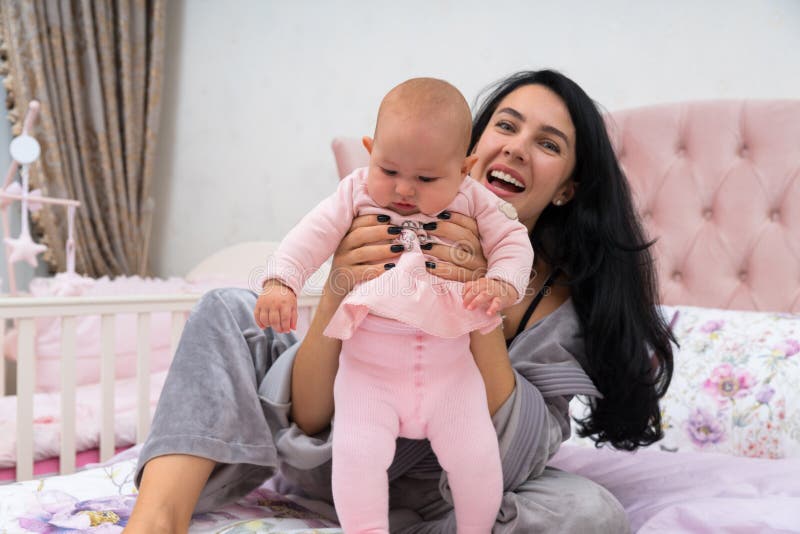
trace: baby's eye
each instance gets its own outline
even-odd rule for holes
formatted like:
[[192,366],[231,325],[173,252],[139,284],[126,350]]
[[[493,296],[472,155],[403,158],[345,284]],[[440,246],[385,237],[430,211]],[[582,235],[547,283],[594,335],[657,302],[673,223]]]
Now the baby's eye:
[[560,146],[556,143],[553,142],[549,140],[545,140],[541,142],[541,144],[545,149],[549,150],[558,154],[561,152]]
[[388,169],[381,167],[381,169],[385,175],[390,176],[395,176],[397,175],[397,171]]
[[426,183],[434,182],[434,181],[438,179],[435,177],[431,177],[419,176],[418,178],[421,182]]

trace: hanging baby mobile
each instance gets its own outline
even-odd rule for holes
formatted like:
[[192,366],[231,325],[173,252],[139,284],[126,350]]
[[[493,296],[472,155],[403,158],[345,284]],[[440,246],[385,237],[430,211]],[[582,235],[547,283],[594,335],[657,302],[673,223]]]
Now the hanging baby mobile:
[[[11,163],[3,187],[0,191],[0,213],[2,221],[9,291],[12,296],[17,294],[14,264],[24,260],[34,268],[37,264],[37,256],[48,249],[45,245],[34,242],[30,234],[29,223],[29,213],[38,211],[45,204],[64,205],[67,209],[68,233],[66,244],[66,274],[74,276],[75,262],[75,248],[73,239],[75,210],[81,203],[75,200],[44,197],[39,189],[31,191],[29,187],[29,169],[31,164],[38,160],[41,151],[39,143],[29,133],[39,110],[39,103],[31,100],[26,114],[21,135],[13,139],[10,145]],[[8,207],[15,201],[20,201],[20,234],[15,238],[10,237]],[[18,173],[21,181],[16,181]]]

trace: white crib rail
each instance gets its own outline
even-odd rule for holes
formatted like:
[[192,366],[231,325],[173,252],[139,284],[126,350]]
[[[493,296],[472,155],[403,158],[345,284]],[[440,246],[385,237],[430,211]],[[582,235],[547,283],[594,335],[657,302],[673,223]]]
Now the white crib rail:
[[[157,312],[172,312],[171,355],[175,351],[188,313],[200,296],[195,294],[145,296],[34,298],[7,298],[0,300],[0,347],[3,346],[6,319],[15,319],[18,332],[17,383],[17,429],[16,478],[21,481],[33,478],[34,453],[33,426],[33,405],[35,385],[34,320],[39,317],[61,317],[62,349],[60,474],[74,473],[76,464],[75,408],[76,390],[76,335],[77,317],[87,315],[101,315],[101,413],[100,460],[105,461],[114,454],[115,439],[114,426],[115,342],[114,329],[116,315],[126,313],[138,314],[136,375],[137,407],[136,442],[140,443],[146,438],[150,423],[150,315]],[[298,307],[307,309],[311,315],[317,305],[318,297],[302,295],[298,300]],[[0,395],[4,394],[5,372],[0,370]]]
[[[182,326],[186,314],[198,299],[200,295],[170,295],[101,297],[7,298],[0,303],[0,321],[4,324],[6,319],[17,319],[18,338],[17,377],[17,441],[16,480],[27,480],[33,477],[34,446],[33,439],[33,402],[35,378],[35,356],[34,351],[35,317],[62,317],[62,360],[60,473],[65,474],[74,472],[76,460],[75,439],[75,394],[76,317],[86,315],[101,315],[101,413],[100,460],[105,461],[114,454],[114,385],[115,371],[114,326],[116,315],[124,313],[138,313],[137,390],[137,444],[146,437],[150,419],[149,402],[150,314],[158,312],[173,312],[173,333]],[[175,327],[176,320],[180,322],[180,327]]]

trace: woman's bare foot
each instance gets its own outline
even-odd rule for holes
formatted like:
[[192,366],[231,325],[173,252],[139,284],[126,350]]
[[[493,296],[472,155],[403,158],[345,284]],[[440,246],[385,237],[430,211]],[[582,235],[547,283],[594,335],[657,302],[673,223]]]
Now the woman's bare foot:
[[182,534],[187,532],[192,514],[202,491],[215,465],[214,460],[190,455],[166,455],[151,459],[144,468],[136,503],[123,534]]

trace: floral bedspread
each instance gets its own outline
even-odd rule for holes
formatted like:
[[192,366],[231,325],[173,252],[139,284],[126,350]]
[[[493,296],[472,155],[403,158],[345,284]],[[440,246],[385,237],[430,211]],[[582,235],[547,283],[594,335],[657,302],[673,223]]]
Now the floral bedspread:
[[[771,459],[800,457],[800,314],[712,309],[686,306],[664,306],[662,310],[667,320],[673,319],[673,331],[680,346],[675,352],[675,370],[668,392],[661,402],[663,428],[665,438],[652,447],[675,452],[698,451]],[[578,398],[570,406],[573,415],[582,416],[587,408]],[[588,439],[572,438],[573,443],[594,446]]]
[[[63,534],[83,532],[108,534],[122,532],[134,505],[136,490],[133,483],[136,459],[128,459],[105,466],[89,469],[67,476],[52,477],[0,486],[0,534],[28,533]],[[297,499],[281,495],[264,485],[237,502],[212,513],[194,515],[190,528],[191,533],[240,534],[248,533],[339,534],[343,532],[333,522],[300,504]]]

